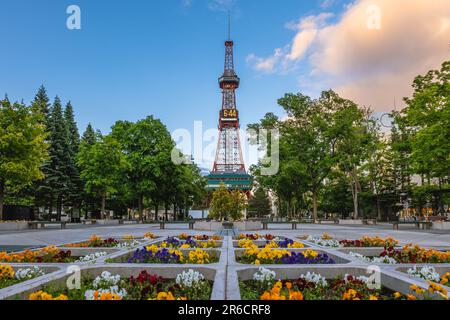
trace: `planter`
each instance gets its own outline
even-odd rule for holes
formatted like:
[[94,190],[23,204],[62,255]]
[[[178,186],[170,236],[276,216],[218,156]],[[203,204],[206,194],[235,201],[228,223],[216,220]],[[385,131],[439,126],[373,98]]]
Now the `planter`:
[[232,230],[234,225],[233,222],[223,222],[222,225],[223,229],[230,230]]
[[363,220],[358,219],[354,220],[347,220],[339,219],[339,225],[363,225]]
[[450,221],[436,221],[432,223],[432,225],[431,229],[434,230],[450,230]]
[[[224,282],[225,278],[224,271],[211,268],[202,267],[186,268],[181,266],[170,268],[158,266],[153,267],[133,266],[129,265],[125,267],[121,266],[90,266],[82,269],[81,274],[82,278],[87,276],[91,278],[98,276],[104,271],[108,271],[112,274],[118,274],[124,277],[136,276],[142,271],[146,271],[151,274],[161,276],[167,279],[173,279],[180,273],[189,269],[193,269],[202,273],[206,279],[213,282],[211,300],[223,300],[225,297]],[[64,287],[69,276],[64,270],[57,273],[50,279],[45,279],[28,284],[18,285],[12,290],[1,295],[0,294],[0,299],[19,300],[26,300],[31,293],[41,290],[50,284]]]
[[[305,266],[299,267],[276,265],[272,265],[267,268],[276,272],[276,278],[281,280],[286,279],[295,279],[301,275],[309,272],[313,272],[321,275],[328,279],[334,279],[337,277],[342,277],[346,274],[357,276],[369,276],[367,267],[357,266],[341,266],[338,268],[331,266]],[[411,293],[410,285],[414,284],[425,290],[429,287],[421,281],[416,280],[388,270],[381,270],[380,275],[381,285],[393,291],[399,292],[406,295]],[[228,271],[227,280],[227,300],[241,300],[239,285],[239,281],[251,280],[255,272],[258,271],[258,267],[233,267]]]
[[[230,229],[233,227],[229,228],[225,227],[225,224],[229,224],[227,223],[218,222],[212,221],[199,221],[194,224],[194,230],[211,231],[218,231],[224,229]],[[260,221],[240,221],[238,222],[234,222],[232,225],[234,228],[240,231],[253,231],[262,230],[262,225]]]
[[24,221],[20,221],[20,222],[15,221],[13,222],[0,222],[0,231],[17,231],[29,229],[28,222]]

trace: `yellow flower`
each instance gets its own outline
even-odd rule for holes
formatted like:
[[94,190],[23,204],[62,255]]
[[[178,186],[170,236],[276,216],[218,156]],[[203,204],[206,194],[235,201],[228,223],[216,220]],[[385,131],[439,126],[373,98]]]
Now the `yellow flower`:
[[344,293],[342,299],[343,300],[359,300],[359,298],[357,298],[357,293],[354,289],[350,289]]
[[[177,300],[187,300],[187,298],[186,297],[176,298],[175,297],[172,293],[173,292],[159,292],[157,295],[156,299],[153,300],[172,300],[170,301]],[[153,299],[148,299],[151,300]]]
[[53,296],[43,291],[38,291],[34,293],[31,293],[29,296],[29,300],[68,300],[68,297],[62,294],[57,297],[54,298]]
[[407,300],[417,300],[416,296],[409,294],[405,297],[407,297]]
[[256,265],[260,265],[261,264],[260,260],[256,259],[258,260],[255,260],[254,264]]
[[373,295],[370,295],[369,300],[378,300],[378,297]]
[[106,301],[121,300],[122,300],[122,297],[119,295],[109,292],[105,292],[100,294],[99,291],[95,291],[94,294],[94,300]]
[[307,249],[307,250],[302,252],[302,253],[306,258],[313,259],[317,257],[318,256],[318,252],[315,251],[311,249]]
[[397,299],[398,299],[402,297],[402,294],[400,292],[396,292],[392,295]]
[[146,249],[148,251],[152,251],[152,253],[154,253],[158,251],[159,250],[158,247],[159,246],[153,245],[149,246],[147,246]]
[[144,234],[144,238],[148,238],[153,239],[157,237],[153,234],[154,233],[149,232],[148,232]]
[[293,243],[288,245],[288,248],[304,248],[304,247],[303,243],[299,242],[295,241],[297,242],[293,242]]
[[5,279],[14,279],[15,273],[13,268],[9,265],[0,265],[0,280]]
[[411,285],[410,288],[412,290],[417,294],[420,295],[424,293],[425,291],[425,290],[421,288],[416,285]]

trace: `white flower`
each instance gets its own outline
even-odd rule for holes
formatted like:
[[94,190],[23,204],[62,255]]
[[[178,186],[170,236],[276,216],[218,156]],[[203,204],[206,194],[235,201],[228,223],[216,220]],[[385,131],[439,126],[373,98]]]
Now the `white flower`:
[[[359,277],[352,276],[353,279],[358,280],[366,284],[366,286],[369,282],[369,278],[364,276],[357,276]],[[345,274],[344,279],[345,283],[348,283],[349,281],[350,274],[349,276],[349,274]]]
[[101,257],[105,256],[108,254],[105,252],[95,252],[97,253],[90,254],[80,258],[74,262],[77,262],[75,263],[88,262],[93,262]]
[[336,240],[332,239],[326,240],[321,238],[323,237],[313,236],[308,236],[307,241],[308,241],[320,246],[327,247],[339,248],[343,246]]
[[93,282],[93,287],[94,289],[109,288],[113,286],[117,286],[119,283],[121,279],[120,275],[118,275],[112,276],[110,272],[106,271],[104,271],[100,276],[96,277],[94,281]]
[[421,278],[421,279],[428,280],[435,282],[440,282],[440,277],[439,273],[437,273],[434,267],[430,266],[424,266],[419,270],[415,265],[412,269],[408,269],[407,272],[410,275]]
[[200,283],[204,280],[204,276],[199,272],[189,269],[188,272],[184,271],[180,274],[177,275],[176,279],[176,283],[181,286],[184,287],[190,288],[199,286]]
[[98,292],[99,296],[104,293],[110,293],[114,294],[119,295],[122,299],[126,297],[127,293],[128,292],[124,289],[119,289],[119,287],[117,286],[110,286],[112,287],[106,289],[88,290],[85,292],[85,296],[86,300],[94,300],[94,295],[96,291]]
[[141,242],[140,242],[136,240],[132,240],[134,241],[129,241],[117,244],[115,247],[120,249],[125,248],[131,248],[136,247],[141,245]]
[[325,277],[324,277],[319,274],[308,272],[306,275],[302,274],[299,278],[303,279],[309,282],[315,283],[318,286],[326,287],[328,284]]
[[267,269],[263,267],[260,267],[258,271],[253,275],[253,280],[260,282],[266,282],[273,281],[275,278],[276,274],[274,271]]
[[36,266],[31,268],[20,269],[15,272],[15,278],[20,281],[23,281],[33,279],[37,277],[41,276],[45,274],[43,270]]
[[354,258],[360,261],[367,263],[373,263],[392,264],[397,264],[397,261],[393,258],[387,256],[383,257],[374,257],[372,258],[364,256],[364,255],[352,252],[348,253]]

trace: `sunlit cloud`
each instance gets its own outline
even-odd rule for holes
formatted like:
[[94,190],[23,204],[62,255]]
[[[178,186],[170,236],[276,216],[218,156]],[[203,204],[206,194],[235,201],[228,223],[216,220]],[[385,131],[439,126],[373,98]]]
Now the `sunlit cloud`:
[[280,48],[276,49],[270,57],[260,57],[254,53],[248,56],[247,61],[255,70],[265,73],[284,73],[288,70],[296,70],[299,63],[306,63],[309,67],[309,73],[299,75],[300,90],[317,91],[333,88],[342,95],[364,105],[370,106],[377,110],[391,110],[395,98],[399,103],[403,97],[411,94],[411,84],[415,76],[431,69],[438,68],[443,61],[450,59],[449,49],[450,31],[450,1],[446,0],[358,0],[346,6],[344,12],[336,21],[330,22],[332,14],[326,13],[301,18],[298,23],[287,23],[286,27],[296,32],[291,42]]

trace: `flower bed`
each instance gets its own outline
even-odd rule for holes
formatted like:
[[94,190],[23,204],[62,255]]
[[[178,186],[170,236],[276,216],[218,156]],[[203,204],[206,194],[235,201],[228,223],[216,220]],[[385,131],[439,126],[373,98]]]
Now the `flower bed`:
[[450,277],[450,272],[441,273],[437,272],[436,268],[432,266],[427,266],[419,267],[415,266],[411,268],[409,268],[406,272],[411,276],[419,278],[423,280],[430,281],[443,285],[448,286]]
[[93,252],[89,254],[85,255],[74,255],[71,250],[62,250],[54,246],[50,246],[45,248],[33,251],[27,250],[18,253],[14,253],[0,252],[0,262],[7,263],[75,263],[92,262],[99,258],[107,255],[107,252]]
[[446,290],[439,286],[430,284],[428,294],[425,290],[414,285],[410,287],[411,293],[406,295],[391,290],[383,286],[375,287],[371,286],[368,278],[364,276],[346,275],[331,279],[327,279],[320,274],[312,272],[301,274],[298,278],[290,280],[276,280],[276,272],[265,268],[261,268],[254,274],[252,280],[239,281],[239,287],[242,300],[406,300],[429,299],[435,298],[435,294],[440,298],[446,298],[447,294]]
[[0,289],[2,289],[19,283],[39,277],[44,275],[45,273],[43,270],[36,266],[27,268],[21,268],[15,271],[13,267],[7,264],[0,264]]
[[191,239],[199,241],[206,241],[211,240],[218,241],[224,239],[220,236],[216,235],[211,236],[207,235],[189,235],[185,233],[182,233],[177,237],[182,240],[186,240]]
[[256,241],[245,239],[244,239],[237,241],[237,247],[242,248],[264,247],[275,248],[285,248],[294,249],[303,248],[306,246],[302,243],[288,238],[283,239],[285,240],[277,240],[279,241],[272,240],[260,241],[256,240]]
[[61,247],[68,248],[119,248],[117,249],[132,248],[141,245],[141,243],[130,236],[125,236],[122,240],[118,240],[114,238],[103,239],[96,235],[92,235],[88,241],[77,243],[66,244]]
[[378,237],[370,237],[366,236],[360,239],[356,240],[350,240],[346,239],[342,240],[338,240],[334,239],[327,234],[325,234],[321,236],[308,236],[304,239],[317,245],[325,247],[338,248],[348,248],[352,247],[361,248],[369,248],[382,247],[380,248],[389,247],[394,247],[398,245],[398,241],[390,237],[385,239]]
[[366,263],[385,263],[390,264],[405,263],[409,263],[413,264],[420,263],[432,264],[437,263],[450,263],[450,252],[443,252],[432,249],[425,249],[418,246],[407,245],[400,250],[396,249],[392,247],[386,248],[381,252],[379,256],[372,257],[363,255],[358,253],[350,252],[349,254],[356,259]]
[[253,264],[257,265],[262,264],[333,264],[336,262],[325,253],[320,253],[314,250],[309,249],[298,252],[290,251],[283,249],[274,249],[267,247],[261,249],[253,247],[248,249],[247,249],[241,254],[237,254],[236,262],[247,264]]
[[[126,255],[118,260],[122,263],[141,263],[164,264],[207,264],[219,262],[219,255],[217,251],[207,251],[199,249],[191,250],[182,250],[163,248],[162,249],[155,245],[152,245],[138,249],[130,256]],[[107,261],[111,263],[115,261]]]
[[177,248],[181,249],[198,248],[217,248],[222,246],[222,243],[212,239],[200,240],[190,236],[182,239],[177,237],[169,237],[162,242],[155,244],[161,248]]
[[276,241],[281,240],[284,238],[282,237],[275,236],[271,234],[267,234],[263,235],[255,233],[256,234],[240,234],[235,238],[238,240],[267,240],[269,241],[274,240]]
[[122,276],[118,274],[114,275],[107,271],[103,271],[100,275],[94,278],[90,277],[82,277],[81,289],[68,290],[66,286],[62,286],[58,284],[44,286],[41,290],[29,294],[28,298],[31,300],[210,300],[212,289],[212,281],[206,280],[203,274],[197,271],[191,270],[181,272],[173,279],[167,279],[155,274],[151,274],[144,270],[139,273],[137,277],[132,276],[128,277]]

